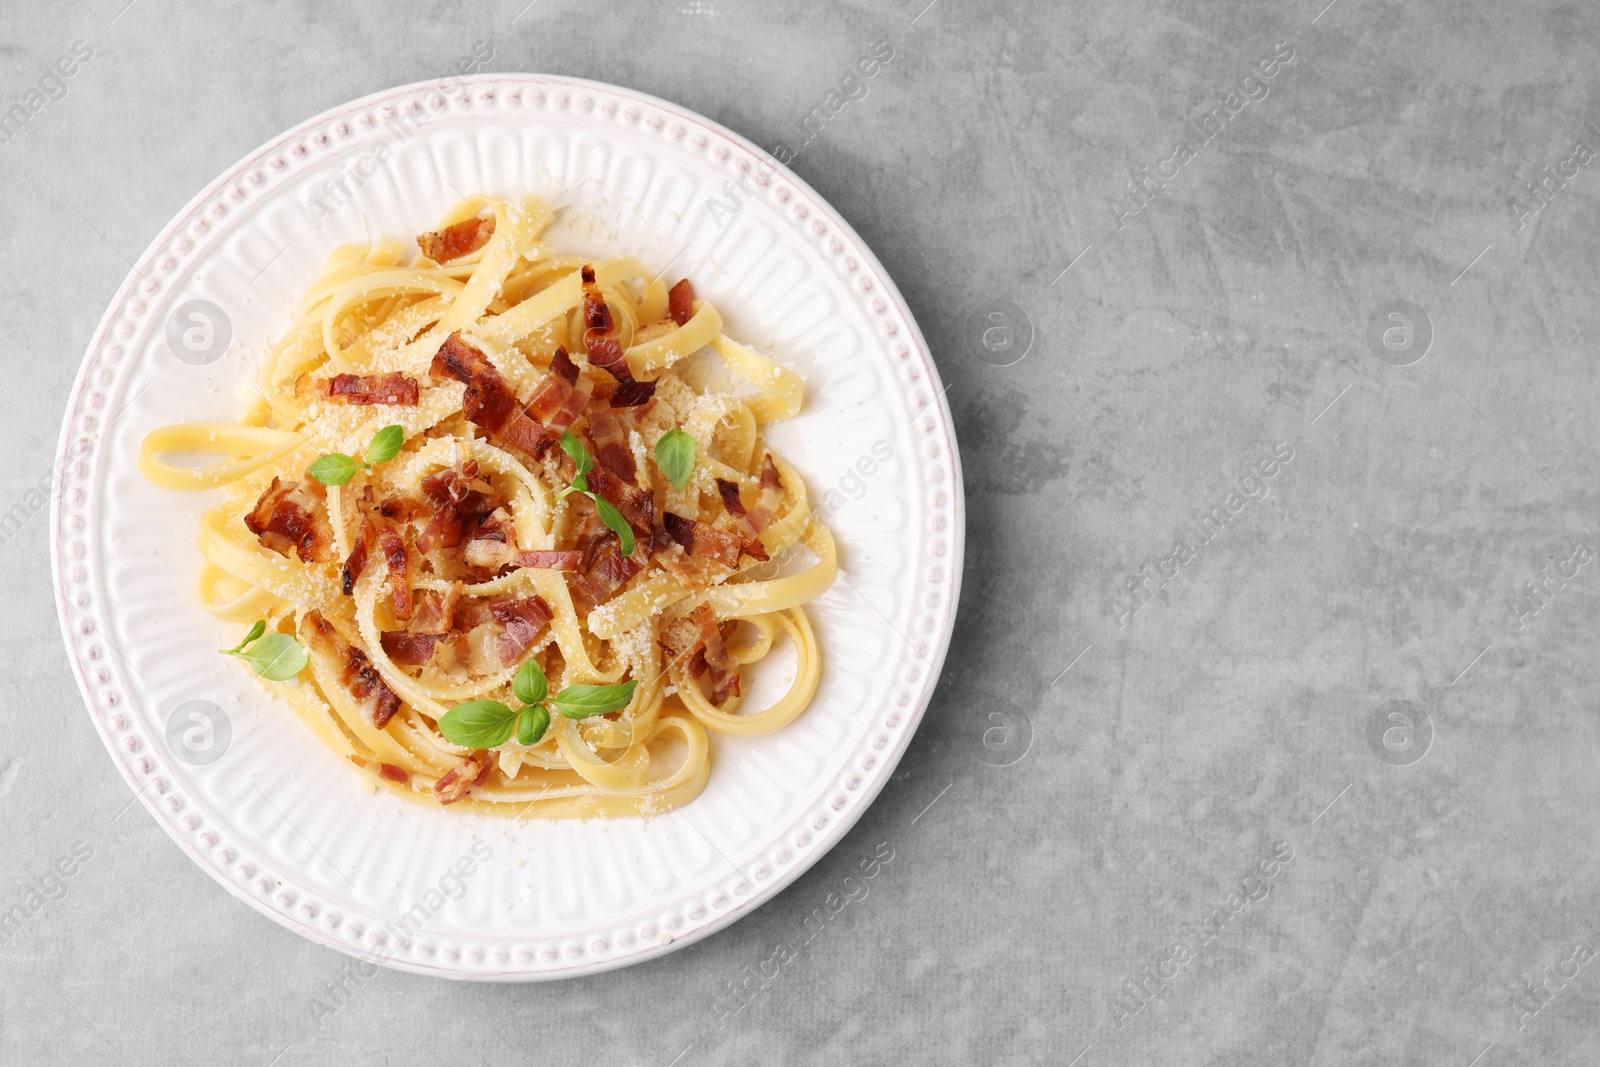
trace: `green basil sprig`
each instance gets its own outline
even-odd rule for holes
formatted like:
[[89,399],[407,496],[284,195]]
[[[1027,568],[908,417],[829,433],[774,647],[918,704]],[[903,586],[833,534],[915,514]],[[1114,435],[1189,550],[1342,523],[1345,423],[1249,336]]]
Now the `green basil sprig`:
[[656,461],[663,473],[678,491],[682,492],[693,472],[696,456],[696,445],[694,438],[681,429],[673,429],[662,435],[655,447]]
[[580,492],[592,499],[604,525],[618,536],[623,556],[632,556],[635,546],[635,537],[631,526],[615,507],[597,494],[589,490],[587,475],[594,467],[594,461],[581,441],[569,432],[564,432],[559,442],[562,450],[573,460],[577,472],[571,485],[559,494],[560,499],[573,492]]
[[341,453],[333,453],[322,455],[310,465],[307,471],[309,476],[326,485],[342,485],[349,481],[358,470],[369,469],[374,465],[393,459],[404,445],[405,437],[403,427],[397,424],[387,426],[376,432],[366,447],[364,461]]
[[305,649],[293,636],[277,632],[266,634],[267,623],[259,619],[250,629],[244,639],[232,649],[219,650],[224,654],[240,658],[250,665],[259,676],[271,681],[286,681],[295,677],[308,665],[309,658]]
[[576,685],[567,687],[548,700],[548,681],[536,660],[530,658],[522,664],[513,680],[512,689],[523,706],[515,709],[495,700],[476,700],[457,705],[438,720],[439,732],[450,742],[461,747],[491,749],[502,745],[515,734],[519,744],[529,746],[537,743],[548,730],[551,720],[551,708],[571,719],[580,719],[622,709],[631,702],[637,685],[636,680],[614,685]]

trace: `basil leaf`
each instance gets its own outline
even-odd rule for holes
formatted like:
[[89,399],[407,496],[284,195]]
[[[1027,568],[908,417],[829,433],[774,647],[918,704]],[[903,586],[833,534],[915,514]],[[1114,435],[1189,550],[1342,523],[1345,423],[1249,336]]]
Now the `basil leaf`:
[[537,705],[544,700],[548,692],[548,685],[546,677],[537,661],[531,657],[522,664],[513,680],[513,690],[518,699],[525,705]]
[[535,705],[522,709],[517,729],[517,740],[520,745],[529,746],[536,744],[545,734],[550,724],[550,714],[543,706]]
[[349,481],[363,465],[348,455],[334,453],[323,455],[311,464],[307,471],[309,476],[326,485],[342,485]]
[[568,491],[574,491],[587,492],[589,488],[586,474],[581,473],[576,475]]
[[375,464],[385,462],[395,457],[404,445],[405,437],[403,428],[399,425],[389,425],[376,432],[366,450],[365,459],[368,464]]
[[682,492],[693,472],[696,455],[696,446],[694,438],[681,429],[672,429],[665,434],[656,442],[655,453],[657,463],[663,473],[678,491]]
[[631,680],[617,685],[577,685],[564,688],[554,699],[555,706],[564,716],[574,719],[580,719],[621,709],[631,703],[638,681]]
[[227,652],[249,663],[259,676],[271,681],[286,681],[298,675],[308,664],[309,658],[305,648],[291,635],[274,632],[263,637],[246,650]]
[[440,733],[453,744],[469,748],[494,748],[503,744],[512,734],[518,714],[501,702],[490,700],[475,700],[458,705],[441,717],[437,723]]
[[242,640],[231,649],[223,650],[224,654],[237,654],[247,645],[261,637],[265,633],[266,625],[265,620],[258,620],[253,625]]
[[573,461],[576,466],[578,475],[584,475],[593,469],[594,461],[581,441],[570,432],[564,432],[559,442],[561,448]]
[[616,508],[603,498],[591,493],[590,495],[594,502],[604,524],[617,535],[621,543],[621,551],[624,556],[632,556],[635,546],[634,534],[631,527]]

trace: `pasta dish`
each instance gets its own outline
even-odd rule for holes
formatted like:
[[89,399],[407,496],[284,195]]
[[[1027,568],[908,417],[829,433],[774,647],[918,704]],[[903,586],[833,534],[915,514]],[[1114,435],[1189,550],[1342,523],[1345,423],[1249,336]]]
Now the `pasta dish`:
[[[200,522],[197,598],[216,618],[247,628],[228,654],[246,660],[323,742],[376,784],[411,800],[487,813],[555,818],[653,814],[686,804],[702,790],[711,771],[710,733],[755,735],[781,728],[806,709],[819,683],[821,657],[803,605],[829,588],[838,572],[832,534],[812,511],[801,476],[764,440],[763,427],[798,414],[804,387],[797,373],[725,335],[719,312],[684,279],[669,287],[637,259],[568,257],[544,242],[552,212],[544,202],[470,196],[410,249],[396,239],[337,249],[261,367],[251,402],[238,424],[180,424],[157,429],[144,440],[139,469],[158,487],[222,493]],[[781,647],[793,650],[792,681],[763,709],[745,708],[751,667]]]

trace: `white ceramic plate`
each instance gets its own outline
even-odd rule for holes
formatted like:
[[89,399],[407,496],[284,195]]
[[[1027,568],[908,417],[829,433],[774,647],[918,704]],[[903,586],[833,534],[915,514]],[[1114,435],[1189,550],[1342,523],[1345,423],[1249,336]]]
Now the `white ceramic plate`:
[[[840,840],[889,778],[928,702],[949,640],[961,570],[964,513],[953,432],[929,350],[894,286],[863,242],[816,193],[743,139],[695,114],[638,93],[569,78],[497,75],[401,88],[345,105],[292,129],[229,169],[167,225],[122,286],[91,341],[64,416],[51,540],[64,642],[92,718],[119,770],[170,836],[223,887],[283,925],[327,945],[402,969],[461,978],[528,980],[590,973],[657,956],[725,926],[773,896]],[[710,785],[684,811],[650,819],[578,822],[512,821],[425,808],[363,791],[362,781],[219,649],[236,637],[194,602],[196,519],[213,494],[170,494],[147,485],[134,468],[140,440],[155,427],[177,421],[232,421],[244,408],[258,362],[334,246],[383,234],[409,239],[466,192],[536,193],[566,210],[552,234],[557,246],[596,255],[631,252],[669,276],[686,275],[723,312],[731,335],[779,356],[807,380],[805,411],[771,435],[826,513],[840,547],[842,579],[810,608],[826,660],[815,704],[783,731],[750,740],[716,737]],[[217,705],[210,734],[190,714],[196,701]],[[202,320],[222,315],[209,339]]]

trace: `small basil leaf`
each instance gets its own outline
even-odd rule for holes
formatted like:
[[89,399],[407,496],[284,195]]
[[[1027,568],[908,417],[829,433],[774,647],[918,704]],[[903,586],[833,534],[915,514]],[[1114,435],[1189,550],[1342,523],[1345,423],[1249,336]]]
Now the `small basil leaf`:
[[663,473],[678,491],[682,492],[693,472],[696,455],[696,446],[694,438],[681,429],[672,429],[665,434],[656,442],[655,453],[657,463]]
[[400,451],[404,444],[405,436],[403,428],[399,425],[389,425],[376,432],[366,450],[365,460],[369,464],[382,463],[394,458]]
[[616,508],[604,499],[594,494],[590,494],[604,524],[617,535],[621,543],[622,556],[632,556],[635,546],[635,538],[631,527]]
[[326,485],[344,485],[363,465],[348,455],[334,453],[321,456],[311,464],[307,471],[309,476]]
[[537,705],[544,700],[548,692],[547,679],[538,662],[531,657],[522,664],[513,680],[513,690],[518,699],[525,705]]
[[621,709],[631,703],[637,684],[635,680],[615,685],[577,685],[564,688],[554,699],[555,706],[564,716],[574,719],[580,719]]
[[440,733],[452,744],[469,748],[494,748],[503,744],[512,734],[518,714],[501,702],[490,700],[475,700],[458,705],[441,717],[437,723]]
[[305,648],[292,636],[277,632],[266,635],[246,650],[227,653],[248,662],[259,676],[271,681],[286,681],[296,676],[307,666],[309,658]]
[[573,461],[579,475],[587,474],[594,467],[594,461],[581,441],[570,432],[564,432],[559,442],[562,449]]
[[567,491],[572,491],[587,492],[589,489],[588,481],[585,474],[579,474],[575,476],[571,485]]
[[521,709],[517,731],[517,740],[520,745],[529,746],[536,744],[544,735],[550,724],[550,714],[543,706],[535,705]]
[[265,620],[258,620],[253,625],[242,640],[231,649],[221,650],[226,654],[236,654],[243,650],[245,646],[261,637],[265,633],[266,625]]

